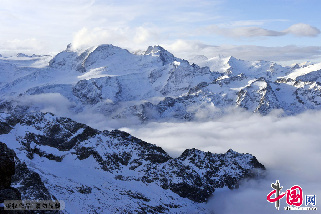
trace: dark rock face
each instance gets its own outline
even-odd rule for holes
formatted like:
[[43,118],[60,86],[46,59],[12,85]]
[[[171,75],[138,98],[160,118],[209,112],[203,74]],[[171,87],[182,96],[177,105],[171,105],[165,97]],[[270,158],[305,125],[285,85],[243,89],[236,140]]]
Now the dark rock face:
[[6,134],[10,132],[12,128],[8,123],[0,122],[0,134]]
[[0,201],[2,204],[4,200],[21,200],[21,195],[19,191],[15,188],[10,187],[5,189],[0,190]]
[[[15,173],[15,155],[14,151],[8,148],[6,144],[0,142],[0,203],[2,203],[6,200],[21,200],[21,195],[19,191],[15,188],[11,187],[11,183],[12,177]],[[2,207],[0,209],[0,213],[11,213],[6,211],[4,211]],[[22,213],[20,212],[11,212],[12,213]]]
[[[50,200],[54,198],[49,192],[43,183],[38,173],[30,171],[24,162],[23,164],[17,157],[15,153],[12,149],[9,149],[5,143],[0,142],[0,203],[2,203],[6,200]],[[48,213],[46,214],[61,213],[58,211],[17,211],[19,210],[11,211],[7,211],[0,207],[0,213],[17,214],[21,214],[25,213],[29,214],[38,213]],[[19,186],[16,188],[11,186]]]
[[82,103],[88,103],[92,105],[96,104],[102,100],[102,96],[101,87],[98,86],[93,82],[85,80],[81,80],[74,86],[73,90],[73,94],[80,99]]
[[[23,199],[32,200],[36,199],[41,200],[48,200],[53,199],[51,195],[44,185],[38,173],[36,173],[29,170],[25,163],[21,162],[17,157],[14,151],[8,148],[5,143],[0,142],[0,202],[3,202],[3,200],[19,200]],[[18,188],[14,188],[11,186],[16,186],[17,184]]]
[[18,189],[21,194],[21,198],[27,200],[50,200],[54,198],[55,197],[51,195],[48,190],[45,186],[39,174],[30,170],[24,162],[23,163],[19,160],[17,161],[16,162],[16,173],[13,175],[12,180],[12,184],[13,186],[17,186],[16,188]]
[[[6,200],[21,200],[21,195],[19,191],[15,188],[9,187],[11,188],[1,189],[0,190],[0,203],[2,203]],[[15,211],[7,211],[3,209],[5,208],[0,207],[0,213],[3,214],[19,214],[28,213],[28,214],[31,212]]]
[[265,167],[253,156],[249,154],[241,154],[230,149],[224,154],[214,154],[209,152],[205,152],[195,149],[188,149],[183,152],[181,156],[177,158],[169,160],[157,166],[148,166],[148,170],[144,171],[145,175],[140,179],[143,181],[149,183],[153,182],[158,183],[165,189],[169,189],[176,193],[182,197],[187,198],[196,202],[206,202],[209,197],[213,194],[216,188],[221,188],[225,186],[231,189],[238,188],[239,181],[245,178],[253,178],[256,176],[253,172],[254,169],[265,170]]
[[15,165],[14,158],[15,154],[14,151],[10,150],[4,143],[0,142],[0,189],[5,189],[10,188],[11,182],[11,178],[15,173]]
[[[54,117],[54,115],[49,113],[45,114],[41,113],[35,113],[31,114],[28,114],[19,119],[17,119],[21,125],[33,126],[35,129],[40,130],[44,132],[43,134],[39,134],[28,132],[25,137],[23,143],[27,148],[31,142],[35,142],[36,144],[50,146],[58,149],[62,151],[69,150],[80,142],[85,140],[96,135],[99,131],[83,124],[77,123],[68,118],[60,117],[61,118]],[[72,137],[79,129],[84,130],[78,135]]]

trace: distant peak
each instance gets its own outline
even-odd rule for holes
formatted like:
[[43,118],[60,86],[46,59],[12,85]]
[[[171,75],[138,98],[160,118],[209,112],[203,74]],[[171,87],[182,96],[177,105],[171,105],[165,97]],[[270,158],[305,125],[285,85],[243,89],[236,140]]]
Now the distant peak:
[[137,55],[144,55],[146,51],[144,50],[138,49],[140,50],[131,51],[132,54]]
[[[15,56],[17,57],[21,58],[19,57],[23,58],[21,57],[26,57],[30,58],[37,57],[50,56],[48,55],[35,55],[37,54],[28,55],[23,53],[19,53]],[[1,54],[0,56],[1,58]]]
[[209,60],[208,57],[207,57],[204,55],[197,55],[193,57],[192,60],[193,61],[205,61]]
[[125,49],[123,49],[117,46],[115,46],[111,44],[102,44],[98,46],[94,49],[94,52],[113,52],[119,50],[123,50],[128,51]]
[[300,65],[297,63],[296,63],[292,65],[291,66],[292,69],[296,69],[300,68]]
[[187,158],[185,157],[191,156],[202,153],[204,153],[204,152],[198,149],[194,148],[190,149],[185,149],[185,150],[181,155],[180,157],[183,158]]
[[72,51],[73,47],[71,43],[70,42],[67,46],[66,51]]
[[236,153],[234,150],[230,149],[225,153]]
[[79,46],[78,48],[78,46],[71,43],[70,42],[67,46],[66,50],[63,52],[76,52],[81,53],[90,50],[92,51],[95,50],[101,51],[99,50],[116,49],[122,49],[119,47],[115,46],[111,44],[101,44],[97,46]]
[[115,48],[113,47],[120,48],[111,44],[102,44],[96,47],[99,48]]
[[31,57],[28,55],[23,53],[19,53],[15,56],[20,57]]
[[232,56],[229,56],[228,58],[228,62],[238,61],[238,59]]
[[154,46],[149,46],[146,51],[145,54],[146,55],[152,55],[150,54],[154,55],[160,52],[167,52],[164,48],[158,45]]
[[163,65],[171,63],[176,60],[176,59],[173,54],[169,52],[162,47],[157,45],[158,46],[149,46],[145,53],[145,55],[155,56],[160,58],[163,62]]
[[291,65],[291,69],[294,70],[296,69],[308,67],[308,66],[313,65],[313,63],[309,61],[305,61],[307,62],[298,63],[294,63],[296,64]]

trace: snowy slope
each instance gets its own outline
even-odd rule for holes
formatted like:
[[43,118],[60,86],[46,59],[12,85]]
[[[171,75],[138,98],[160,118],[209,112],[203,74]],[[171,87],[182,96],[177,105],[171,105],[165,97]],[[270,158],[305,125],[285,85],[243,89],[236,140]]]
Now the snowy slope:
[[[161,148],[143,141],[121,131],[99,131],[66,118],[57,117],[49,113],[30,113],[24,116],[1,114],[1,126],[3,131],[0,136],[0,141],[6,143],[8,147],[15,151],[20,165],[24,165],[24,171],[29,170],[29,174],[33,174],[42,178],[28,183],[23,179],[19,181],[15,181],[14,186],[22,192],[23,198],[28,199],[39,197],[39,189],[46,195],[41,198],[55,198],[65,201],[66,205],[65,213],[135,213],[140,212],[157,213],[161,212],[182,213],[193,211],[197,213],[209,213],[204,202],[212,195],[215,189],[224,187],[235,188],[241,179],[256,177],[259,171],[265,168],[255,157],[249,154],[241,154],[231,150],[223,154],[214,154],[194,149],[186,150],[179,158],[172,158]],[[21,171],[18,167],[17,173],[21,175]]]

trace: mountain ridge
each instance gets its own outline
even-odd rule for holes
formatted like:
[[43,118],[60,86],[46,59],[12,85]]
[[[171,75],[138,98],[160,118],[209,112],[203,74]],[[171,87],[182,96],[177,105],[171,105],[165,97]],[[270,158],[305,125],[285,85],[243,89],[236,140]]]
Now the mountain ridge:
[[[76,208],[84,212],[96,212],[100,210],[119,213],[124,212],[142,212],[147,209],[149,213],[167,212],[185,212],[192,209],[196,209],[197,213],[208,213],[204,204],[217,188],[227,187],[231,189],[237,188],[241,180],[262,177],[260,172],[266,168],[252,155],[239,153],[230,149],[224,154],[216,154],[195,149],[186,149],[178,158],[172,158],[161,148],[138,139],[125,132],[117,130],[109,131],[100,131],[83,124],[78,123],[68,118],[58,117],[50,113],[33,112],[22,115],[18,115],[7,113],[0,113],[1,125],[7,127],[5,132],[0,134],[0,141],[6,143],[9,148],[14,150],[16,154],[16,173],[13,180],[13,186],[20,191],[23,199],[33,199],[41,196],[44,199],[58,199],[66,202],[66,213],[73,213]],[[84,197],[91,197],[90,201],[82,201]],[[114,195],[106,201],[106,194]],[[119,197],[124,197],[123,201],[119,201]],[[105,189],[106,181],[109,187]],[[152,195],[157,193],[159,198]],[[137,185],[142,189],[137,189]]]
[[[197,120],[198,111],[203,107],[214,110],[209,111],[207,117],[212,119],[225,114],[227,108],[240,108],[265,115],[276,109],[281,109],[284,115],[291,115],[300,113],[308,109],[320,109],[320,101],[318,97],[321,93],[320,82],[321,64],[306,64],[289,67],[283,67],[275,63],[266,61],[246,61],[237,59],[233,57],[215,57],[211,58],[197,57],[192,63],[178,58],[160,46],[149,46],[145,52],[138,54],[133,54],[126,50],[109,44],[86,49],[77,52],[70,46],[52,58],[47,66],[41,68],[21,67],[16,67],[14,60],[0,61],[0,64],[6,62],[3,72],[4,76],[3,80],[0,84],[0,92],[4,97],[0,102],[14,102],[22,97],[27,99],[35,95],[50,96],[50,94],[58,94],[68,100],[71,107],[69,111],[78,114],[89,108],[112,120],[124,119],[132,117],[141,122],[167,120],[173,117],[180,121]],[[165,105],[170,100],[172,100],[170,105]],[[30,102],[27,106],[34,108]],[[11,69],[9,73],[4,71]]]

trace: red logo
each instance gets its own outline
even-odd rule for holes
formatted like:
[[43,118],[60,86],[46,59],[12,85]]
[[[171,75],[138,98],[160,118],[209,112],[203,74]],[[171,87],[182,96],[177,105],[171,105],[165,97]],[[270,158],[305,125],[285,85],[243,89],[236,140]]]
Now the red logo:
[[[287,204],[299,207],[302,205],[303,201],[303,192],[301,187],[297,185],[293,186],[285,192],[281,193],[280,192],[283,187],[281,186],[280,185],[279,180],[277,180],[276,183],[272,183],[271,186],[274,190],[271,191],[267,196],[267,201],[271,203],[275,203],[275,207],[279,210],[280,204],[280,199],[282,199],[286,194],[286,200]],[[274,195],[276,196],[274,198],[270,198]]]
[[294,186],[290,188],[292,189],[288,189],[286,194],[287,194],[286,202],[290,205],[299,206],[301,206],[303,202],[303,192],[301,187],[297,185]]

